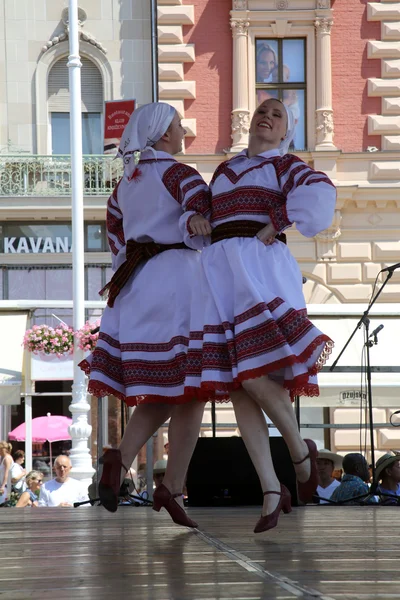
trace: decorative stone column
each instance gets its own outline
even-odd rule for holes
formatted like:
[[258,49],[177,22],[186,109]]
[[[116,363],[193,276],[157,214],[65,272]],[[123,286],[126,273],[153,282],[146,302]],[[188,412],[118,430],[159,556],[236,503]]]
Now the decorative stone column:
[[75,379],[72,389],[72,401],[69,407],[73,421],[69,428],[72,441],[72,447],[70,456],[73,466],[71,473],[73,477],[80,480],[89,485],[95,472],[92,466],[92,461],[88,441],[92,432],[92,428],[88,420],[88,415],[91,407],[87,399],[87,387],[85,381],[80,381]]
[[232,122],[232,131],[231,135],[233,142],[230,152],[239,152],[247,147],[250,122],[249,106],[248,83],[247,37],[249,22],[243,19],[236,20],[232,19],[231,25],[233,36],[233,99]]
[[331,61],[331,39],[330,35],[333,22],[331,18],[320,17],[315,20],[316,39],[317,74],[316,81],[317,90],[316,97],[317,102],[316,113],[316,150],[336,150],[333,141],[334,129],[332,103],[332,84]]

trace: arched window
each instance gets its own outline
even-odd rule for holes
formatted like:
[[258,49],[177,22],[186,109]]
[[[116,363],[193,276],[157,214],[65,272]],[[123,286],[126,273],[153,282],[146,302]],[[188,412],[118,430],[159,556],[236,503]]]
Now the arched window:
[[[95,64],[87,58],[81,58],[82,65],[81,74],[82,121],[83,154],[102,154],[103,149],[102,132],[103,88],[101,73]],[[70,119],[70,105],[69,76],[66,56],[56,62],[51,69],[48,78],[48,106],[51,129],[51,140],[52,154],[70,154],[70,135],[69,131]]]

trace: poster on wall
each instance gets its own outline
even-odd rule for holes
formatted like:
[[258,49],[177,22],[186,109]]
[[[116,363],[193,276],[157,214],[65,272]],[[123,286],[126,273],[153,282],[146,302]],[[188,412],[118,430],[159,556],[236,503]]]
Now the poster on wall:
[[104,154],[116,154],[118,150],[121,137],[125,128],[136,105],[136,100],[133,99],[129,100],[105,101],[105,112],[104,141]]

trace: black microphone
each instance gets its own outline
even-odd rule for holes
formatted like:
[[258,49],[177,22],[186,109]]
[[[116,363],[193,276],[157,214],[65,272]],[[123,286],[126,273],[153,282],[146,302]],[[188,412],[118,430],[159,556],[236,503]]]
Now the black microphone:
[[396,264],[386,268],[382,269],[381,272],[391,272],[399,268],[400,268],[400,263],[398,263]]
[[380,331],[385,327],[383,326],[385,325],[381,324],[370,334],[369,338],[374,337],[376,337]]

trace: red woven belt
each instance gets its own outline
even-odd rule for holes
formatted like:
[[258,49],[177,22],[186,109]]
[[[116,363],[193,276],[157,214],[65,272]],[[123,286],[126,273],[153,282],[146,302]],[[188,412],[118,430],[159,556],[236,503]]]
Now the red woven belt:
[[[235,221],[230,221],[217,226],[213,230],[211,236],[211,244],[218,242],[222,240],[237,237],[253,237],[267,224],[256,221],[248,220],[237,220]],[[287,242],[285,234],[281,233],[276,236],[276,239],[286,244]]]
[[126,261],[120,266],[106,285],[99,293],[103,296],[108,292],[108,306],[113,307],[116,298],[129,279],[136,268],[143,260],[147,260],[167,250],[174,249],[184,249],[191,250],[184,243],[180,243],[167,245],[153,242],[140,243],[132,239],[127,241],[126,250]]

